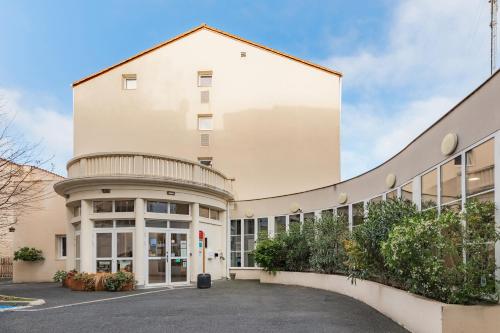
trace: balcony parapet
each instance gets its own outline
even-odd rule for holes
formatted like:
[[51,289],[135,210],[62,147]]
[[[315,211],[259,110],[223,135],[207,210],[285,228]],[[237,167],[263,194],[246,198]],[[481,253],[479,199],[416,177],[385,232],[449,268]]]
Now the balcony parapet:
[[[205,188],[219,192],[228,198],[232,198],[233,189],[232,184],[233,179],[229,178],[219,171],[201,164],[187,160],[167,156],[142,153],[115,152],[111,153],[98,153],[78,156],[70,160],[67,164],[68,179],[60,183],[67,183],[76,180],[81,180],[93,178],[105,179],[109,180],[118,179],[145,180],[149,182],[153,181],[164,182],[181,185],[192,185],[199,189]],[[61,187],[56,185],[56,191],[61,192],[57,187]]]

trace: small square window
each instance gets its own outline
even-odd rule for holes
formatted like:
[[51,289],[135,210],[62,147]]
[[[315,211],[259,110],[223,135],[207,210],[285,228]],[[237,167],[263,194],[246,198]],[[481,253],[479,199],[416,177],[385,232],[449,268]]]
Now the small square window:
[[213,119],[212,115],[198,115],[198,130],[212,130],[213,128]]
[[111,201],[93,201],[93,212],[95,213],[99,213],[112,212],[113,208],[113,202]]
[[133,90],[137,88],[137,78],[135,74],[125,74],[127,75],[123,75],[123,89],[126,90]]
[[118,200],[116,201],[115,202],[115,212],[134,212],[134,200]]
[[211,87],[212,85],[212,72],[210,71],[205,71],[201,72],[198,72],[198,86],[201,87]]
[[208,207],[200,206],[199,209],[199,216],[201,217],[210,218],[209,211],[210,213],[210,209]]

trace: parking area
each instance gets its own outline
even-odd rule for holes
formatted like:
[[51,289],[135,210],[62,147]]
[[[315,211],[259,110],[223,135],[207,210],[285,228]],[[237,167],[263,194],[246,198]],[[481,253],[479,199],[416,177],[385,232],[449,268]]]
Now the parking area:
[[123,293],[97,292],[74,292],[51,283],[8,285],[0,285],[0,294],[39,298],[47,300],[45,305],[21,311],[0,313],[0,332],[7,332],[143,332],[399,332],[406,332],[400,326],[370,307],[349,297],[325,291],[299,287],[261,284],[256,281],[216,281],[211,289],[180,288],[149,289]]

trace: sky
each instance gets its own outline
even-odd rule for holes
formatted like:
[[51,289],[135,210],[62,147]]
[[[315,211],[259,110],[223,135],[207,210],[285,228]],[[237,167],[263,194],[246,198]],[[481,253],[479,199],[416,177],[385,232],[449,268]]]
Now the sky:
[[54,1],[0,0],[0,111],[12,120],[10,131],[29,142],[39,143],[44,156],[50,157],[50,168],[65,176],[65,164],[72,156],[72,98],[71,83],[203,23],[270,47],[342,72],[341,161],[341,178],[348,179],[379,165],[399,151],[486,79],[490,75],[489,42],[489,0],[439,0],[303,1],[299,0],[281,1],[201,1],[120,0]]

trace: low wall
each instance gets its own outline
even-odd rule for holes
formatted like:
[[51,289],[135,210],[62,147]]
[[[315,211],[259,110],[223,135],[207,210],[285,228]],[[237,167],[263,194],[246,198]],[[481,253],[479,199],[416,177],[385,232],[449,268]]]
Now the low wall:
[[244,268],[230,268],[229,270],[230,274],[235,272],[236,276],[235,279],[240,280],[260,280],[262,269],[260,268],[251,268],[248,267]]
[[405,291],[374,282],[358,279],[355,285],[345,276],[310,273],[288,272],[278,272],[273,275],[261,270],[260,277],[260,283],[271,283],[289,285],[295,285],[326,290],[346,295],[363,302],[387,316],[412,332],[422,333],[481,332],[498,332],[500,327],[500,305],[488,306],[474,306],[450,305],[412,294]]

